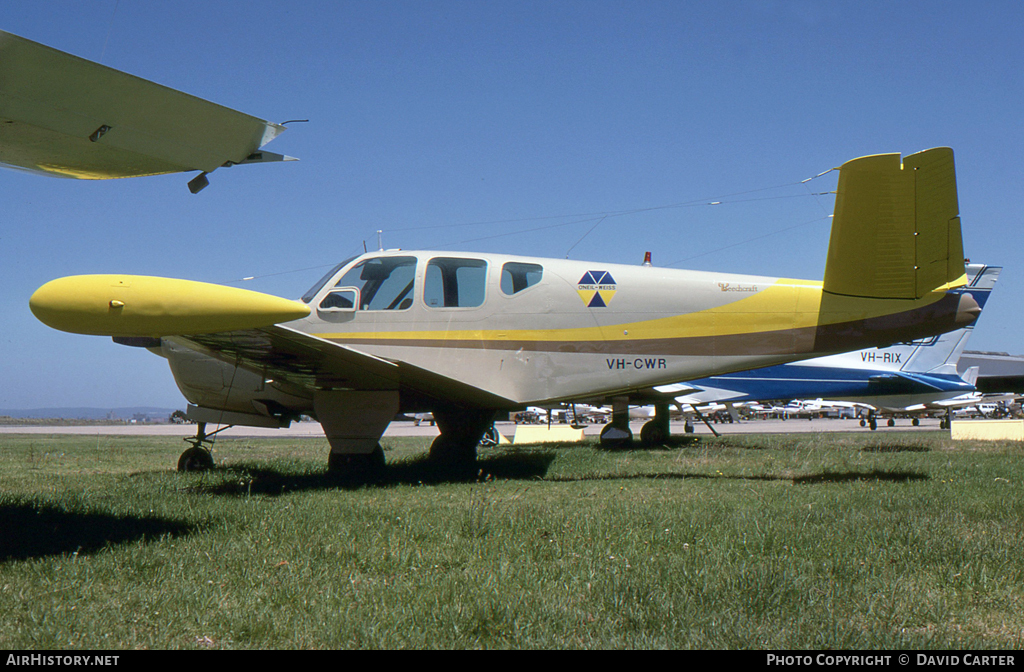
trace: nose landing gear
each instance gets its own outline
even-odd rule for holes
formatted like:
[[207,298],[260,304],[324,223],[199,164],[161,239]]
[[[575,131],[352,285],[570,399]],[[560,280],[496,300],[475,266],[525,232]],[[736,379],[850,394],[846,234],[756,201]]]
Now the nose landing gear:
[[179,458],[177,468],[180,472],[193,471],[203,471],[211,469],[215,466],[211,450],[214,442],[209,438],[231,426],[225,426],[207,435],[206,430],[206,423],[200,422],[197,426],[197,435],[193,437],[187,437],[182,440],[192,446],[183,452]]

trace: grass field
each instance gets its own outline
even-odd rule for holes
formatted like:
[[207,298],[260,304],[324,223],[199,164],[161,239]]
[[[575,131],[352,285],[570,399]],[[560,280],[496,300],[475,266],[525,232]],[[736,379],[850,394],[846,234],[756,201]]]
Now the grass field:
[[473,482],[445,481],[423,462],[429,439],[385,439],[390,475],[381,483],[359,486],[340,484],[325,476],[327,446],[325,440],[221,440],[217,445],[218,470],[204,474],[177,474],[172,468],[183,445],[174,439],[125,437],[3,436],[0,446],[0,649],[435,647],[869,649],[932,648],[1007,649],[1024,647],[1024,461],[1018,444],[955,443],[938,433],[740,435],[665,450],[608,452],[592,444],[482,450],[479,477]]

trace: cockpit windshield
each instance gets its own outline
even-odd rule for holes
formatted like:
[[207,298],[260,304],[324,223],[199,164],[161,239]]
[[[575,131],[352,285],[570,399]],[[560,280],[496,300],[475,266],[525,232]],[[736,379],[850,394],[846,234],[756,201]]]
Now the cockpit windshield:
[[305,303],[310,303],[329,280],[342,268],[357,257],[350,257],[335,266],[316,283],[302,296],[300,300]]

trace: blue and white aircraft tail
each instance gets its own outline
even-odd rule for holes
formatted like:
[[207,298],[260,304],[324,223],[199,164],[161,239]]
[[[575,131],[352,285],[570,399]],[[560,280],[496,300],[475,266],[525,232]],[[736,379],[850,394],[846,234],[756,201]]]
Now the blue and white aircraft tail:
[[[973,324],[964,328],[927,339],[880,348],[867,349],[758,369],[714,376],[656,388],[660,393],[672,395],[678,404],[691,407],[717,402],[729,405],[741,402],[798,399],[834,400],[855,402],[882,412],[895,412],[911,406],[952,398],[974,391],[973,380],[966,380],[957,374],[957,362],[974,328]],[[983,309],[1002,268],[978,264],[967,264],[968,284],[959,291],[970,294]]]

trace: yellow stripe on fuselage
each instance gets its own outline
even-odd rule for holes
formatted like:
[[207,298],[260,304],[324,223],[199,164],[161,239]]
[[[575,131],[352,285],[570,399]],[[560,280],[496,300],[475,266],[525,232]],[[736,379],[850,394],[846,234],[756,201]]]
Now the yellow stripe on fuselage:
[[451,341],[629,341],[686,337],[716,337],[808,328],[899,313],[940,300],[944,292],[936,291],[917,301],[830,296],[826,308],[822,310],[822,282],[781,279],[755,295],[710,309],[660,318],[595,327],[542,329],[466,329],[326,332],[313,335],[329,340],[398,341],[444,340]]

